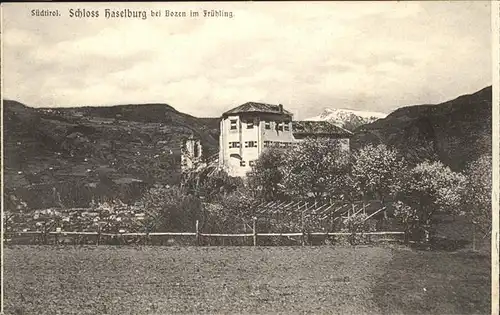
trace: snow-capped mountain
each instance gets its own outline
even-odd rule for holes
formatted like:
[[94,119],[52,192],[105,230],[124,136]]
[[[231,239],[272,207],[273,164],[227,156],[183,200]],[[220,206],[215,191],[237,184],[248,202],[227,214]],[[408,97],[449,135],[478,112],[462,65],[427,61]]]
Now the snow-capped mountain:
[[378,119],[385,118],[387,114],[379,112],[362,111],[356,110],[346,109],[342,109],[326,108],[320,115],[306,119],[304,120],[313,121],[328,121],[346,129],[353,131],[356,128],[360,126],[365,124],[370,123]]

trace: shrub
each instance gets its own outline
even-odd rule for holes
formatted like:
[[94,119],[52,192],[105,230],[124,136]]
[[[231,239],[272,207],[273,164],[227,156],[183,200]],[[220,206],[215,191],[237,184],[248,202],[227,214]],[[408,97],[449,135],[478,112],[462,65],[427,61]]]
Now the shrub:
[[200,199],[195,196],[187,194],[185,191],[177,187],[165,186],[157,185],[146,192],[139,202],[134,205],[146,210],[146,217],[151,231],[179,231],[177,232],[193,231],[197,220],[203,221],[203,206]]
[[465,176],[459,173],[455,173],[448,167],[439,162],[428,162],[426,161],[419,164],[409,171],[408,177],[406,176],[397,198],[396,208],[399,208],[397,216],[401,222],[407,225],[411,222],[412,227],[416,229],[423,229],[425,233],[425,241],[430,241],[430,226],[432,222],[433,215],[437,212],[446,212],[453,213],[462,206],[466,182]]
[[341,231],[351,233],[347,238],[348,242],[352,245],[368,242],[368,238],[361,234],[368,232],[375,231],[373,224],[371,224],[371,221],[367,220],[368,215],[362,213],[354,215],[348,217],[343,220],[343,227]]
[[312,196],[316,200],[335,198],[341,194],[341,189],[344,185],[344,181],[349,169],[349,153],[343,150],[339,142],[334,139],[321,139],[309,138],[300,142],[286,153],[283,165],[283,187],[286,194],[296,199],[307,199]]

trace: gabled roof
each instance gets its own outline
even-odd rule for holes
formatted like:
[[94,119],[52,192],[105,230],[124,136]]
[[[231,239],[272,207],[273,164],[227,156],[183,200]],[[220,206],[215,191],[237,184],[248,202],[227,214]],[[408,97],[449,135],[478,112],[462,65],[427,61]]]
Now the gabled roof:
[[327,121],[292,121],[292,133],[295,135],[333,135],[345,137],[349,137],[353,133],[347,130]]
[[223,116],[232,114],[247,113],[253,112],[258,113],[269,113],[282,114],[291,115],[293,114],[286,110],[281,111],[280,105],[276,105],[264,103],[252,102],[248,102],[241,105],[223,113]]

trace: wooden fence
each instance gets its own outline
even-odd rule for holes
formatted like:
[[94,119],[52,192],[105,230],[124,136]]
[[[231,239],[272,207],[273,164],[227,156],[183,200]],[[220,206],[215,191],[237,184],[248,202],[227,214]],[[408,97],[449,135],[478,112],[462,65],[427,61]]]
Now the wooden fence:
[[[302,246],[306,245],[306,239],[312,236],[321,236],[325,237],[338,236],[370,236],[374,235],[383,236],[400,236],[405,234],[405,232],[396,231],[376,232],[362,232],[358,233],[346,232],[311,232],[307,231],[297,232],[275,233],[257,233],[256,222],[254,218],[251,233],[204,233],[199,230],[199,221],[196,221],[195,232],[152,232],[148,233],[140,232],[110,233],[95,231],[25,231],[21,232],[17,231],[4,231],[5,237],[11,236],[12,237],[32,236],[39,237],[40,243],[45,244],[57,244],[60,237],[68,236],[79,237],[95,237],[95,245],[101,245],[102,237],[111,237],[123,239],[129,237],[141,238],[143,244],[147,244],[148,237],[187,237],[194,238],[196,246],[203,246],[202,238],[251,238],[253,246],[259,246],[258,237],[299,237]],[[12,238],[7,238],[8,243]],[[53,242],[50,241],[51,235]]]
[[[387,211],[387,205],[375,200],[360,202],[298,202],[276,201],[256,203],[250,205],[251,212],[235,219],[231,226],[213,228],[204,220],[202,225],[198,220],[192,232],[153,232],[154,228],[145,225],[145,221],[135,218],[139,213],[143,219],[149,212],[140,208],[140,213],[131,212],[125,207],[126,212],[122,213],[118,210],[119,221],[101,217],[96,224],[96,216],[100,216],[99,212],[93,208],[47,209],[33,210],[19,226],[11,225],[5,233],[7,243],[17,243],[44,244],[66,242],[91,244],[114,243],[149,243],[169,241],[187,240],[189,244],[203,245],[210,244],[240,244],[267,245],[302,244],[322,241],[322,238],[339,239],[345,236],[352,237],[361,235],[370,239],[372,235],[386,236],[391,235],[392,237],[405,234],[401,232],[367,232],[356,235],[350,232],[343,232],[342,220],[363,213],[363,221],[373,218],[369,224],[384,222],[374,216],[381,218],[382,213]],[[393,230],[399,227],[383,224],[372,226],[366,230]],[[77,216],[68,223],[64,223],[64,218],[71,216]],[[39,214],[35,218],[32,213]],[[27,229],[21,232],[22,227]],[[258,242],[259,239],[268,239]]]

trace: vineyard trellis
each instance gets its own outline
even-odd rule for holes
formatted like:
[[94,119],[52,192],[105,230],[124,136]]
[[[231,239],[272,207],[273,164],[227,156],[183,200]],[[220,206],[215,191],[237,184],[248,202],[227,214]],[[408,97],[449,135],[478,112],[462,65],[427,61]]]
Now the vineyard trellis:
[[[17,239],[24,237],[31,238],[31,243],[47,244],[51,243],[60,243],[60,239],[71,237],[74,244],[79,243],[102,244],[114,240],[118,243],[140,243],[147,244],[153,238],[160,238],[159,244],[167,244],[171,238],[186,237],[190,239],[189,243],[198,245],[213,244],[213,239],[240,239],[236,243],[242,245],[246,244],[279,245],[298,243],[303,245],[310,242],[310,238],[319,237],[323,238],[354,235],[352,231],[342,230],[343,221],[363,213],[362,221],[367,221],[388,209],[378,201],[350,203],[346,202],[327,202],[271,201],[268,202],[253,203],[249,206],[252,210],[246,217],[236,218],[241,223],[230,231],[213,230],[197,220],[193,231],[179,232],[159,232],[154,230],[154,221],[147,222],[143,219],[129,222],[136,222],[132,226],[135,231],[129,231],[118,229],[106,229],[106,225],[102,224],[95,225],[96,229],[75,230],[69,231],[61,228],[57,228],[54,220],[48,221],[35,231],[6,231],[7,240],[15,243]],[[405,233],[400,231],[378,232],[374,229],[360,233],[366,236],[374,235],[391,236],[403,235]],[[257,239],[269,238],[285,239],[289,242],[277,242],[257,241]],[[90,209],[71,209],[85,214]],[[132,213],[130,218],[138,218]],[[149,213],[145,208],[144,213]],[[227,244],[223,240],[222,245]],[[147,224],[151,225],[145,229]],[[229,243],[234,245],[234,241]],[[52,241],[48,240],[52,237]]]

